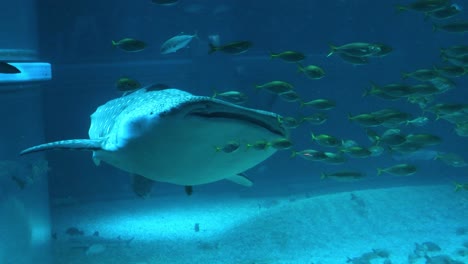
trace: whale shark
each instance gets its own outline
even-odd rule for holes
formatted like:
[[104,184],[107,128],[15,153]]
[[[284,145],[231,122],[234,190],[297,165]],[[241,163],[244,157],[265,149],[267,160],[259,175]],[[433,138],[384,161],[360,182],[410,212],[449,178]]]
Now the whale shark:
[[[55,149],[72,149],[90,151],[96,165],[104,162],[129,173],[142,176],[148,180],[186,186],[206,184],[226,179],[245,186],[253,185],[242,173],[262,162],[278,151],[272,147],[264,149],[249,148],[248,145],[260,141],[272,141],[276,139],[288,137],[288,131],[279,121],[282,117],[276,113],[244,107],[210,97],[194,95],[179,89],[171,88],[157,91],[143,88],[124,96],[110,100],[97,108],[91,116],[91,122],[88,134],[90,138],[61,140],[31,147],[22,151],[20,155]],[[233,141],[237,142],[238,148],[227,152],[218,150]]]

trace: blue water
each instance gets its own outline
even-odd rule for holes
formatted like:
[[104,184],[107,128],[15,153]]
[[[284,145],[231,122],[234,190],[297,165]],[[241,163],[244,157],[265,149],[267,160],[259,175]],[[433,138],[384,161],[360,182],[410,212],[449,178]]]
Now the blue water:
[[[286,103],[270,93],[255,90],[254,85],[276,80],[283,80],[293,84],[303,100],[326,98],[336,101],[336,108],[327,111],[329,118],[324,124],[317,126],[305,124],[290,132],[295,150],[312,149],[331,150],[319,146],[311,141],[310,134],[329,134],[342,139],[351,139],[364,146],[371,145],[362,126],[348,120],[348,114],[360,114],[387,108],[395,108],[417,117],[423,114],[419,106],[403,100],[388,101],[372,96],[362,97],[363,92],[374,82],[381,85],[402,82],[401,73],[445,64],[440,57],[440,49],[455,45],[468,45],[467,33],[433,32],[433,24],[468,20],[468,13],[464,10],[454,18],[443,20],[424,19],[424,15],[414,11],[396,12],[395,6],[409,1],[336,0],[324,1],[291,0],[259,1],[246,1],[182,0],[175,6],[159,6],[149,1],[65,1],[43,0],[37,2],[39,48],[41,61],[51,62],[53,70],[53,79],[41,85],[41,96],[44,133],[46,142],[63,139],[87,137],[91,113],[104,102],[122,95],[114,85],[120,77],[129,76],[143,84],[164,83],[197,95],[211,96],[214,89],[221,91],[236,90],[245,93],[249,98],[245,106],[271,111],[286,116],[299,116],[318,112],[310,108],[301,109],[297,103]],[[414,155],[396,155],[387,151],[381,156],[362,159],[348,158],[345,164],[331,165],[290,157],[290,151],[280,151],[264,162],[246,172],[256,185],[250,189],[224,181],[195,187],[194,192],[208,201],[226,193],[254,198],[331,195],[362,190],[396,187],[439,185],[452,189],[454,181],[468,184],[468,167],[453,167],[432,158],[435,152],[455,153],[468,160],[468,137],[457,136],[454,125],[444,120],[437,120],[434,114],[426,113],[430,123],[422,127],[400,126],[403,133],[430,133],[443,138],[441,144],[429,147]],[[55,206],[63,201],[72,201],[71,204],[134,199],[132,206],[138,207],[139,201],[131,189],[131,176],[105,164],[97,167],[93,164],[90,152],[47,152],[46,156],[50,167],[48,184],[52,215],[56,215]],[[371,59],[370,64],[354,66],[335,56],[327,57],[330,44],[341,45],[352,42],[372,42],[389,44],[394,50],[385,57]],[[299,51],[307,55],[303,65],[313,64],[324,68],[325,77],[319,80],[311,80],[297,72],[296,65],[268,57],[270,52],[279,52],[287,50]],[[210,36],[218,35],[222,43],[243,40],[252,41],[253,47],[241,55],[217,53],[208,55]],[[457,87],[435,97],[434,103],[468,103],[468,75],[453,79]],[[187,47],[175,53],[165,55],[159,54],[162,42],[181,33],[199,35]],[[330,172],[349,169],[358,170],[368,175],[363,180],[352,182],[325,181],[320,179],[321,172]],[[376,177],[378,168],[391,166],[403,162],[414,164],[419,169],[415,175],[402,177],[389,176]],[[158,198],[177,197],[178,202],[185,194],[182,187],[164,183],[155,183],[151,196],[157,208]],[[148,46],[142,52],[128,53],[111,46],[111,41],[129,37],[144,40]],[[466,209],[466,191],[462,191],[456,203]],[[290,262],[217,262],[222,263],[303,263],[292,257]],[[453,0],[464,9],[468,8],[468,1]],[[63,229],[57,230],[52,218],[52,232],[63,234]],[[462,211],[460,216],[451,219],[468,219],[468,215]],[[329,262],[324,256],[324,263],[344,263],[346,259]],[[90,260],[75,263],[95,263]],[[60,227],[66,226],[61,217]],[[386,128],[376,128],[380,133]],[[70,226],[78,224],[71,221]]]
[[[250,97],[246,106],[273,111],[285,115],[309,114],[314,110],[301,110],[297,104],[282,102],[269,93],[255,93],[253,85],[278,79],[291,82],[304,99],[325,98],[335,100],[338,107],[329,112],[329,120],[321,126],[304,125],[292,132],[293,140],[298,149],[313,148],[309,134],[327,133],[340,138],[354,140],[362,145],[371,145],[360,125],[347,121],[347,115],[368,112],[390,107],[406,111],[417,117],[422,114],[420,108],[403,100],[387,101],[374,97],[361,97],[371,81],[381,85],[401,81],[401,73],[442,64],[439,48],[466,43],[465,35],[443,32],[432,32],[432,20],[425,20],[423,15],[416,12],[397,13],[394,7],[399,1],[376,2],[372,1],[259,1],[247,4],[234,1],[214,2],[210,1],[182,2],[174,6],[157,6],[146,1],[130,4],[123,1],[89,3],[81,1],[74,3],[55,3],[52,9],[47,4],[47,16],[40,17],[42,56],[54,63],[54,77],[45,90],[45,126],[48,141],[86,135],[89,122],[88,116],[103,102],[119,95],[114,86],[117,79],[128,75],[144,84],[163,83],[200,95],[212,95],[213,89],[242,91]],[[86,154],[66,153],[50,153],[51,159],[61,159],[51,174],[67,171],[67,176],[53,177],[51,193],[61,196],[75,192],[79,195],[113,192],[105,177],[92,177],[97,171]],[[327,58],[330,43],[340,45],[350,42],[378,42],[390,45],[395,50],[386,57],[372,59],[369,65],[354,66],[335,56]],[[322,164],[314,164],[288,158],[290,152],[278,154],[263,164],[270,170],[268,177],[255,177],[256,181],[268,181],[286,173],[292,181],[306,182],[317,180],[316,172],[325,169]],[[443,137],[443,142],[434,150],[458,153],[466,158],[466,138],[455,135],[452,124],[445,121],[434,122],[436,116],[429,114],[431,121],[426,127],[402,127],[404,133],[428,132]],[[278,52],[286,50],[298,50],[308,55],[305,64],[317,64],[325,70],[326,76],[320,80],[310,80],[297,73],[295,65],[269,59],[269,51]],[[219,35],[222,43],[240,40],[251,40],[254,45],[248,52],[237,56],[218,54],[207,55],[209,35]],[[420,168],[418,175],[405,181],[440,181],[440,172],[447,172],[451,175],[466,173],[465,169],[448,167],[440,162],[417,161]],[[159,48],[164,41],[182,32],[192,34],[196,31],[200,38],[193,41],[188,48],[169,55],[160,55]],[[112,48],[110,41],[125,37],[141,39],[148,43],[148,49],[138,53],[128,53]],[[466,77],[456,78],[457,88],[437,96],[436,102],[463,103],[464,87],[467,81]],[[373,173],[376,166],[386,166],[394,162],[387,155],[373,159],[370,167],[369,160],[351,159],[352,166]],[[127,181],[128,176],[113,169],[100,168],[103,174],[111,174],[115,180]],[[171,190],[177,191],[177,187],[164,185],[164,191]],[[466,18],[466,13],[460,13],[457,18]],[[60,12],[66,8],[74,11]]]

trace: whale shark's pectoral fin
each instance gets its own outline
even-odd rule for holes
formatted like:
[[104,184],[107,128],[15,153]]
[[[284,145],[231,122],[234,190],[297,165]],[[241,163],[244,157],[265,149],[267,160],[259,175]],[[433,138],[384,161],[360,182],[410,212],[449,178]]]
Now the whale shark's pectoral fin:
[[245,174],[243,172],[242,174],[238,174],[227,178],[226,179],[232,182],[239,184],[243,186],[250,187],[253,185],[253,182],[247,178]]

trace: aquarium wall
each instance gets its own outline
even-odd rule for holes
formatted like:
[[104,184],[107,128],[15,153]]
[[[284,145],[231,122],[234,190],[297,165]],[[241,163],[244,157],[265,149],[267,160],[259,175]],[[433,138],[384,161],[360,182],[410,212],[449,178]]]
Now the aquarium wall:
[[[3,37],[0,41],[0,45],[4,51],[4,49],[20,50],[27,52],[27,56],[18,52],[13,52],[9,55],[13,60],[24,59],[33,59],[37,57],[38,53],[38,38],[39,34],[37,24],[37,0],[20,0],[18,1],[4,3],[2,6],[3,13],[0,28]],[[4,59],[6,55],[2,50],[3,57]]]
[[43,85],[40,81],[50,78],[50,64],[39,62],[40,54],[39,50],[36,1],[30,0],[22,0],[2,3],[2,14],[0,26],[0,61],[9,63],[18,69],[19,73],[0,73],[0,113],[2,121],[0,136],[0,263],[50,263],[50,219],[48,181],[48,163],[43,155],[24,158],[19,156],[19,152],[28,145],[44,140],[44,132],[42,94]]

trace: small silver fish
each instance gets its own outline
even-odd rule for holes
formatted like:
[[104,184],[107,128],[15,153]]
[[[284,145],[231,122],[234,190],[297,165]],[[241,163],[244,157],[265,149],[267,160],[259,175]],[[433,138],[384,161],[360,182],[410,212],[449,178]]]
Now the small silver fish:
[[218,93],[217,91],[214,91],[212,98],[217,98],[223,100],[228,101],[235,104],[242,104],[246,102],[248,98],[247,99],[247,95],[243,93],[238,91],[233,90],[231,91],[227,91]]
[[426,125],[429,121],[429,119],[427,117],[421,116],[411,120],[407,120],[406,123],[407,125],[410,124],[414,126],[416,126],[421,127]]
[[196,31],[194,35],[188,35],[180,34],[171,38],[164,42],[162,46],[161,47],[161,54],[165,54],[174,53],[178,51],[180,49],[185,47],[190,43],[193,38],[198,38]]

